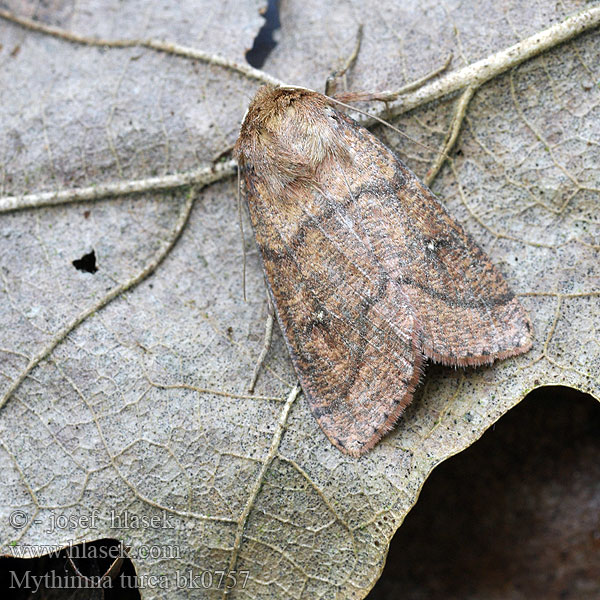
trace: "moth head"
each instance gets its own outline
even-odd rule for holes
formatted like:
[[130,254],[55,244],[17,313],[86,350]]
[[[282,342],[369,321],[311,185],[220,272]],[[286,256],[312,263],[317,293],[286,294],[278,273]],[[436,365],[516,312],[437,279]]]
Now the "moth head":
[[251,168],[256,178],[262,182],[269,192],[279,194],[293,181],[313,181],[318,178],[318,169],[328,158],[344,162],[349,159],[348,150],[344,142],[343,131],[343,117],[332,107],[328,98],[316,92],[303,88],[262,86],[250,104],[242,125],[234,150],[235,155],[241,168]]

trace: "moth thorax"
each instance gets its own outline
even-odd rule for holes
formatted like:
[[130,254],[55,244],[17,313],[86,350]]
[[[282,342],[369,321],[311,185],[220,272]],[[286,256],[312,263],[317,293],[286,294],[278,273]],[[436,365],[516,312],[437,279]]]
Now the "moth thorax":
[[308,167],[317,167],[325,158],[343,153],[342,140],[340,135],[335,126],[335,122],[329,120],[325,112],[321,110],[316,114],[309,116],[312,118],[306,118],[304,114],[296,115],[291,115],[283,121],[282,126],[277,133],[278,145],[284,150],[284,154],[289,156],[300,162],[305,162]]

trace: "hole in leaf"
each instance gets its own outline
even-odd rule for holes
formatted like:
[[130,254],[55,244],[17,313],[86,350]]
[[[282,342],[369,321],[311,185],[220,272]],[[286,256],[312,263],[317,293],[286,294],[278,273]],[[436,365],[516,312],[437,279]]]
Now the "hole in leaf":
[[[124,552],[120,543],[112,539],[102,539],[96,541],[75,545],[35,558],[17,558],[18,551],[28,549],[17,544],[11,547],[13,556],[0,556],[0,591],[4,599],[17,600],[40,598],[57,600],[61,598],[79,598],[113,600],[139,600],[140,596],[135,569],[131,560]],[[124,557],[121,563],[114,564],[119,557]]]
[[78,270],[84,272],[93,273],[97,272],[96,259],[95,252],[93,249],[90,253],[83,255],[80,259],[76,259],[72,261],[73,266]]
[[274,31],[280,28],[279,11],[278,0],[269,0],[267,8],[264,14],[265,22],[259,31],[254,41],[253,47],[246,53],[246,59],[249,64],[256,68],[261,68],[269,55],[276,46],[277,42],[274,38]]
[[425,483],[417,503],[392,539],[384,572],[366,600],[422,600],[471,600],[478,598],[493,600],[520,598],[536,599],[557,598],[565,599],[600,598],[600,515],[600,405],[592,397],[567,387],[540,387],[506,414],[472,446],[437,467]]

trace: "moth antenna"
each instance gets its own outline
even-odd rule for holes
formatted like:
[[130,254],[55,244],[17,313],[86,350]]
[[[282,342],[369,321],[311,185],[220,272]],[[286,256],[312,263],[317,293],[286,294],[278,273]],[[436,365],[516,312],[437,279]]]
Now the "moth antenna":
[[[413,142],[414,143],[428,150],[436,150],[410,137],[410,136],[383,119],[377,116],[357,108],[349,104],[343,102],[333,97],[328,96],[328,99],[335,103],[348,109],[357,112],[382,124],[388,127],[397,133]],[[439,155],[446,158],[450,158],[447,153],[444,152]]]
[[242,263],[243,267],[242,272],[242,277],[243,297],[245,303],[247,301],[246,292],[246,255],[244,233],[242,215],[241,192],[241,178],[239,165],[237,165],[237,197],[238,219],[242,243]]

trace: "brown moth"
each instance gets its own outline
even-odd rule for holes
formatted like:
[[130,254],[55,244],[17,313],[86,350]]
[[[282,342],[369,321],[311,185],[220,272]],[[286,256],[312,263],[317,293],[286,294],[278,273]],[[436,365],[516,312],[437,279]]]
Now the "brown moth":
[[371,449],[393,426],[411,400],[422,375],[425,358],[447,365],[464,366],[481,365],[526,352],[533,342],[529,318],[491,261],[427,188],[377,137],[335,108],[332,99],[304,88],[261,87],[248,108],[235,148],[257,244],[260,249],[269,290],[291,358],[312,412],[325,434],[339,450],[356,457]]

